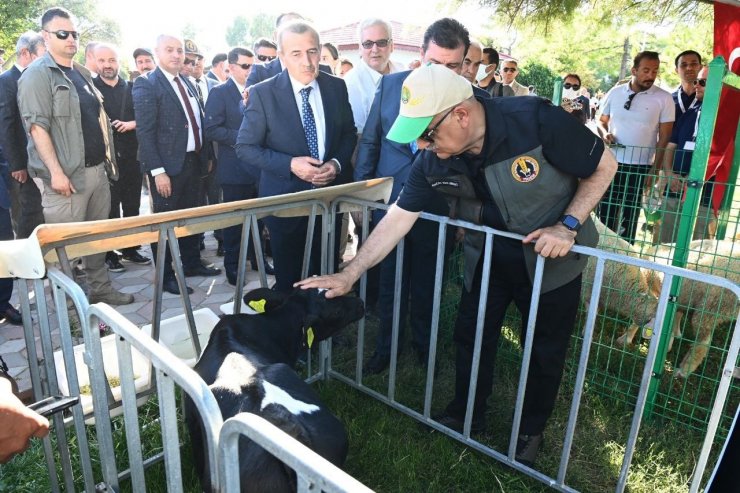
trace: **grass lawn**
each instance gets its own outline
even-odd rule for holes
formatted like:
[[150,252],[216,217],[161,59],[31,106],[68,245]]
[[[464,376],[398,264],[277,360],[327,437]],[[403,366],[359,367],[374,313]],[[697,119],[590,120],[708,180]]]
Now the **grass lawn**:
[[[545,485],[516,472],[491,458],[426,427],[357,390],[335,380],[315,384],[325,402],[347,426],[351,449],[344,469],[370,487],[381,492],[446,492],[453,491],[530,492],[549,491]],[[567,484],[585,492],[605,492],[614,490],[632,417],[630,407],[587,383],[572,452]],[[642,427],[628,484],[629,492],[685,492],[704,433],[661,419],[646,421]],[[496,371],[496,385],[491,398],[487,433],[472,437],[501,453],[507,449],[519,368],[515,323],[504,329]],[[27,453],[0,467],[0,491],[33,493],[50,490],[41,446],[37,442]],[[549,475],[556,476],[572,391],[573,370],[565,375],[558,403],[545,435],[546,442],[538,460],[538,468]],[[416,364],[410,351],[400,355],[395,396],[398,402],[418,411],[422,411],[424,371]],[[454,375],[451,338],[447,327],[441,334],[437,360],[439,369],[433,392],[433,411],[441,410],[451,395]],[[140,423],[148,456],[162,450],[156,403],[153,399],[140,410]],[[343,341],[336,342],[333,353],[333,367],[343,375],[354,376],[356,331],[349,330]],[[184,485],[187,492],[199,492],[199,485],[192,468],[187,434],[181,428]],[[121,418],[113,418],[119,472],[127,467],[126,447]],[[162,463],[147,470],[148,491],[159,492],[167,491]],[[387,393],[388,375],[382,374],[364,379],[368,387],[382,393]],[[366,357],[372,352],[375,322],[370,317],[365,336]],[[122,481],[123,491],[131,491],[130,483]],[[95,462],[96,478],[100,478],[99,463]],[[94,429],[88,431],[94,443]]]

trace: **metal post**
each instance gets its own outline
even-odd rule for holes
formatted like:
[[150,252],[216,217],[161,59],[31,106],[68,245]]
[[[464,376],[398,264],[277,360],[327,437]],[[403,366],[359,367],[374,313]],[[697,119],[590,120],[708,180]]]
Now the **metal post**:
[[[710,72],[696,139],[696,145],[692,158],[684,204],[681,209],[675,250],[673,254],[672,265],[685,268],[689,253],[689,248],[699,207],[706,171],[717,112],[724,68],[724,60],[719,56],[710,63]],[[663,375],[664,367],[676,311],[676,300],[681,289],[682,277],[674,277],[671,289],[667,313],[661,333],[657,353],[649,386],[644,418],[649,418],[652,414],[657,396],[658,388]]]
[[553,104],[557,106],[561,106],[562,99],[563,79],[559,77],[554,78],[554,84],[552,100]]

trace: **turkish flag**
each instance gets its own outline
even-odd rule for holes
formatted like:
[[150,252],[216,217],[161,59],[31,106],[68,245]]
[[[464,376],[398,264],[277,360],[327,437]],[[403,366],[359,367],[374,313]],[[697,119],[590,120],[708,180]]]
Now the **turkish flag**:
[[[706,179],[714,176],[717,183],[713,188],[712,205],[715,212],[719,211],[726,188],[725,184],[729,179],[733,158],[736,134],[740,112],[740,90],[723,86],[707,170]],[[740,7],[723,3],[714,2],[714,55],[724,57],[728,62],[729,70],[740,75],[740,21]]]

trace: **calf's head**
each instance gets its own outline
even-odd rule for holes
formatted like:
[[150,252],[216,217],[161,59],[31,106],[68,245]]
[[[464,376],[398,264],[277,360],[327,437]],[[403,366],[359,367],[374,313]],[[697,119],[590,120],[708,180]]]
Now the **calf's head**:
[[360,319],[364,316],[364,306],[362,300],[358,298],[345,296],[328,299],[324,296],[324,290],[295,288],[291,293],[282,293],[265,288],[259,288],[244,295],[244,304],[260,313],[272,314],[280,312],[290,314],[292,318],[300,316],[300,345],[302,349],[311,348],[316,343],[331,337],[340,330],[351,323]]

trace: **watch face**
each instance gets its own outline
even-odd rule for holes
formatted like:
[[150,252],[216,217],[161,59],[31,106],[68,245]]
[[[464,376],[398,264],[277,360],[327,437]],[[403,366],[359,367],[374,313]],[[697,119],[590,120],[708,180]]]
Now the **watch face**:
[[580,225],[579,221],[574,217],[572,216],[567,215],[562,217],[562,223],[569,229],[573,230],[577,229]]

